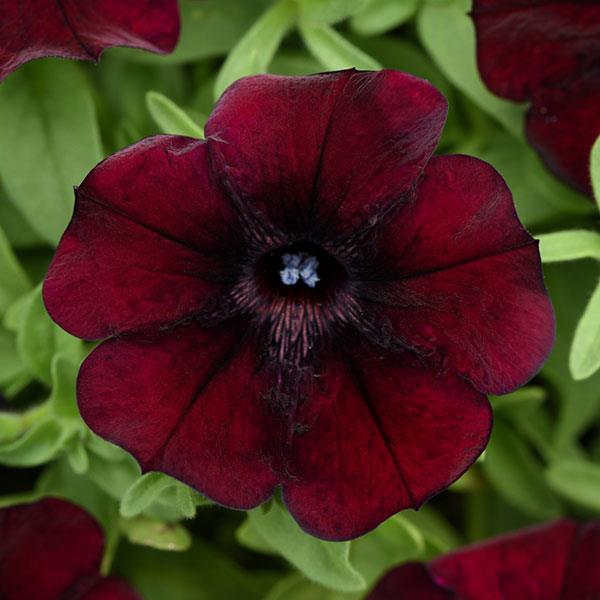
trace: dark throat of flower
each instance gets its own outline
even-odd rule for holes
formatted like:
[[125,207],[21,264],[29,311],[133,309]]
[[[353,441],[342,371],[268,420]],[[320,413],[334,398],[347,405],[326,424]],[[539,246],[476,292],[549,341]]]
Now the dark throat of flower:
[[232,291],[234,301],[250,319],[264,343],[267,358],[282,370],[311,368],[314,364],[316,354],[329,343],[336,330],[350,324],[359,314],[354,314],[358,307],[350,291],[350,280],[344,267],[320,245],[307,241],[296,241],[267,251],[259,255],[249,266]]

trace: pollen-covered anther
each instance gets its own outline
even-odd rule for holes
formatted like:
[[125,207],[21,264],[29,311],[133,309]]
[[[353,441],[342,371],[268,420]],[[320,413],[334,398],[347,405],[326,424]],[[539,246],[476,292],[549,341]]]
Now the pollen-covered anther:
[[284,268],[279,272],[282,282],[286,285],[294,285],[301,281],[309,287],[313,289],[320,280],[317,271],[320,263],[316,257],[303,252],[298,253],[287,253],[282,255],[282,260]]

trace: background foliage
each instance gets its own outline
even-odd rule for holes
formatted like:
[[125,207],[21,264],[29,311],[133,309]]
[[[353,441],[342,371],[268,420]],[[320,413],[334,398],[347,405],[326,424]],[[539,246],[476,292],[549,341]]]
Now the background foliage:
[[[124,48],[107,51],[98,66],[51,59],[28,63],[0,86],[0,496],[1,507],[51,494],[68,498],[86,507],[104,526],[108,540],[103,570],[125,575],[149,600],[240,599],[337,600],[361,598],[382,572],[401,561],[427,558],[473,540],[562,515],[584,518],[600,516],[600,312],[598,207],[564,186],[547,172],[522,136],[525,107],[497,98],[484,87],[476,70],[474,32],[466,0],[180,0],[184,30],[177,50],[166,58]],[[495,426],[490,446],[482,457],[458,482],[419,511],[401,512],[361,539],[343,543],[322,542],[302,532],[277,499],[246,514],[218,508],[188,487],[158,472],[141,475],[136,462],[125,452],[95,436],[79,417],[73,390],[79,363],[91,348],[53,325],[42,306],[40,284],[55,246],[71,215],[74,187],[101,158],[145,136],[162,132],[201,137],[205,120],[221,91],[240,76],[261,72],[303,74],[350,67],[399,69],[428,79],[450,99],[450,113],[439,152],[472,154],[492,163],[509,182],[523,223],[540,239],[547,282],[557,315],[558,335],[554,352],[540,375],[527,386],[508,396],[493,398]],[[591,161],[596,197],[600,198],[600,143],[596,144]]]

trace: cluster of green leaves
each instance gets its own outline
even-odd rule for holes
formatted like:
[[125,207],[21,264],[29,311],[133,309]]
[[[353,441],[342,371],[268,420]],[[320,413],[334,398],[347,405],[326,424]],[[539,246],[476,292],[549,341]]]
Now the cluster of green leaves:
[[[180,0],[183,29],[176,52],[164,57],[127,49],[111,49],[97,66],[52,59],[29,63],[0,85],[0,466],[0,507],[55,494],[85,506],[103,525],[108,539],[103,570],[124,574],[150,600],[230,599],[349,600],[361,598],[377,578],[394,563],[428,558],[470,541],[533,522],[564,515],[600,516],[600,308],[598,215],[594,205],[554,179],[522,137],[522,122],[527,107],[503,101],[487,91],[476,70],[474,29],[468,16],[469,0]],[[389,519],[374,531],[350,543],[323,542],[301,531],[278,498],[244,515],[216,507],[191,488],[161,473],[141,473],[137,463],[124,451],[95,436],[81,420],[76,406],[75,383],[78,367],[91,348],[54,326],[44,310],[40,285],[53,251],[72,211],[73,188],[100,159],[128,144],[158,132],[202,137],[204,123],[220,93],[237,77],[264,72],[296,75],[349,67],[366,69],[395,68],[428,79],[447,96],[451,108],[439,151],[470,153],[491,162],[510,183],[522,222],[540,238],[547,280],[557,317],[557,344],[549,361],[534,383],[505,397],[493,398],[496,425],[487,452],[456,484],[418,512],[406,511]],[[600,200],[600,141],[592,152],[591,167],[596,197]]]

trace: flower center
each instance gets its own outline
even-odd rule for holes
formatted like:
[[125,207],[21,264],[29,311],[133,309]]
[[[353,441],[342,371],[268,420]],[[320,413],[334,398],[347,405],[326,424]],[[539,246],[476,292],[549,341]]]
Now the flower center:
[[346,271],[338,261],[319,245],[311,242],[300,241],[270,251],[258,259],[255,268],[258,283],[266,293],[296,301],[322,301],[329,297],[347,278]]
[[315,256],[302,252],[298,253],[286,253],[282,255],[283,268],[279,273],[282,282],[286,285],[295,285],[301,281],[309,287],[313,289],[320,279],[317,273],[319,262]]

